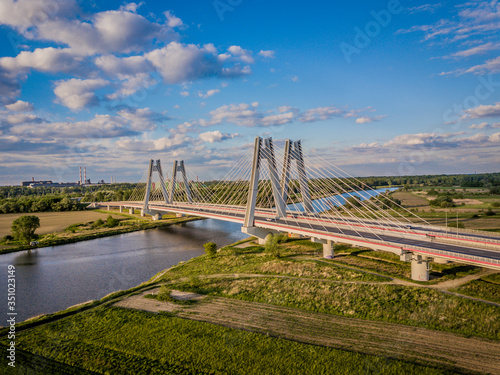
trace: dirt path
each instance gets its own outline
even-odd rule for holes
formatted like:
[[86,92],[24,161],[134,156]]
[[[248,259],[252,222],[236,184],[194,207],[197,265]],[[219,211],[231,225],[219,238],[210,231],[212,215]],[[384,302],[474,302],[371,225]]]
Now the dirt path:
[[466,283],[470,281],[475,280],[487,275],[498,272],[497,270],[487,269],[481,269],[479,272],[471,275],[468,275],[458,279],[447,280],[433,285],[429,285],[429,287],[437,289],[444,289],[446,290],[451,288],[455,288]]
[[[468,338],[455,334],[402,325],[310,312],[298,309],[218,297],[210,297],[189,306],[144,298],[143,294],[153,292],[149,291],[139,295],[130,297],[115,304],[117,306],[154,312],[166,311],[174,312],[181,317],[269,335],[300,342],[412,361],[427,365],[439,366],[444,365],[472,371],[477,371],[494,374],[500,374],[500,342],[477,338]],[[200,299],[199,295],[190,297]]]

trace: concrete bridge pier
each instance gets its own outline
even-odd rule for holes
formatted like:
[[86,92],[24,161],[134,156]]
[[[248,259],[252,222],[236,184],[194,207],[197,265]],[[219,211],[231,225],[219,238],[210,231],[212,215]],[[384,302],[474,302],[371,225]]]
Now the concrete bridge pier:
[[133,215],[135,212],[134,208],[129,208],[129,214]]
[[119,212],[122,213],[123,211],[123,206],[120,206],[119,208]]
[[155,220],[160,220],[162,219],[162,215],[159,213],[154,213],[156,214],[152,215],[152,219]]
[[140,214],[141,217],[145,217],[146,214],[145,213],[144,209],[141,209]]
[[312,237],[310,242],[317,243],[321,243],[323,246],[323,258],[328,259],[333,259],[334,255],[334,242],[330,240],[321,239]]
[[423,255],[413,254],[411,261],[411,279],[419,281],[429,281],[429,261],[428,257]]
[[186,216],[184,215],[186,214],[178,213],[177,212],[176,217],[179,218]]
[[110,208],[110,205],[107,205],[107,209],[109,212]]
[[257,238],[258,240],[258,244],[261,245],[265,245],[267,239],[269,235],[277,234],[281,232],[279,232],[274,230],[261,228],[257,227],[242,227],[241,231],[252,236]]

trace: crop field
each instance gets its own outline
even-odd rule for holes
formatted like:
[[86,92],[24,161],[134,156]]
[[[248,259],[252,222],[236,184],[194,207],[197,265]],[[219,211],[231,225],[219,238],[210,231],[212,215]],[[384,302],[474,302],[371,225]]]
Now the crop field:
[[0,237],[10,234],[11,223],[17,218],[24,215],[34,215],[40,218],[40,228],[36,230],[36,234],[46,234],[63,231],[67,227],[72,224],[83,223],[98,220],[96,219],[101,219],[105,220],[110,213],[115,218],[121,218],[111,211],[105,214],[94,211],[69,211],[67,212],[48,212],[5,214],[0,214]]

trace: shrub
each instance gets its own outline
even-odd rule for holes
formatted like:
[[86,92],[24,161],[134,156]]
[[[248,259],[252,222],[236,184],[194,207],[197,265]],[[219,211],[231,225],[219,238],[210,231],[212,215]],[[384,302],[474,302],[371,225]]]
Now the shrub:
[[104,221],[101,219],[99,219],[95,221],[91,224],[92,229],[93,228],[99,228],[105,225]]
[[494,202],[491,204],[491,206],[496,208],[499,207],[500,207],[500,202],[498,201]]
[[267,252],[273,256],[274,257],[279,258],[280,254],[278,244],[280,237],[279,235],[275,234],[273,235],[269,235],[266,237],[265,250]]
[[488,216],[492,216],[496,214],[492,209],[493,208],[489,207],[485,214]]
[[106,225],[111,228],[115,227],[119,224],[119,220],[114,218],[110,215],[109,214],[106,220]]
[[205,252],[208,256],[212,258],[216,256],[217,252],[217,246],[216,244],[212,242],[209,242],[203,245]]

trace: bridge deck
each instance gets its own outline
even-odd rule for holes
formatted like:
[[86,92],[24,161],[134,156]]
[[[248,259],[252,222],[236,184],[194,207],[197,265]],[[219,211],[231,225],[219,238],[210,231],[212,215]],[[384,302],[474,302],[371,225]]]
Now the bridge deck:
[[[412,226],[403,230],[400,223],[380,223],[368,220],[362,221],[341,218],[336,222],[328,217],[323,217],[318,214],[308,216],[302,214],[298,220],[296,212],[287,212],[287,218],[275,219],[273,210],[258,210],[255,214],[255,226],[273,231],[283,231],[296,233],[321,239],[337,241],[346,241],[354,244],[393,252],[399,254],[408,251],[424,255],[477,265],[490,268],[500,269],[500,237],[487,233],[466,233],[466,239],[463,234],[456,236],[438,228],[430,228],[423,226]],[[239,223],[244,223],[245,207],[233,206],[224,207],[205,204],[179,204],[167,205],[159,203],[149,202],[149,211],[161,213],[166,212],[173,212],[194,215]],[[142,202],[106,202],[99,205],[128,207],[138,209],[142,208]],[[439,239],[458,241],[458,243],[452,243],[438,242]],[[488,249],[479,247],[485,244],[492,247]]]

